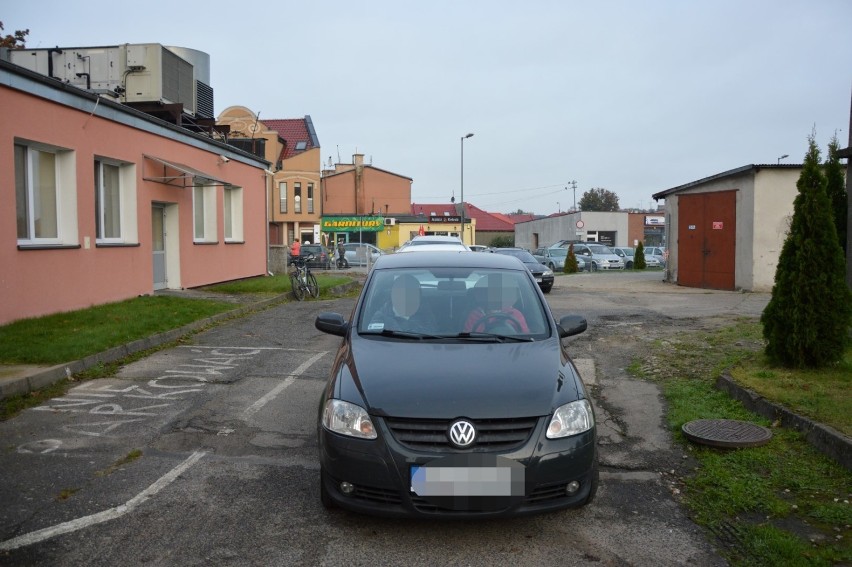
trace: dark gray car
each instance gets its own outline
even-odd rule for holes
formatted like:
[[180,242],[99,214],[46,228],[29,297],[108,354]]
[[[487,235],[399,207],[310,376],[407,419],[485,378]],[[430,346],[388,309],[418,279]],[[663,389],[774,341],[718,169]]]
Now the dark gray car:
[[595,496],[598,479],[595,418],[585,387],[562,341],[587,329],[585,318],[569,314],[557,322],[531,274],[518,259],[500,254],[440,252],[381,256],[369,275],[349,321],[337,313],[321,313],[314,322],[317,329],[343,338],[319,405],[318,426],[321,496],[324,506],[386,516],[481,518],[524,515],[587,505]]

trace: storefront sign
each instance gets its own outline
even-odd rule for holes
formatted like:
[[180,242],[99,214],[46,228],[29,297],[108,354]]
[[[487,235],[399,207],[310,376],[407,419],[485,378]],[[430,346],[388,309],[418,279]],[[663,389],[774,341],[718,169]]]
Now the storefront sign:
[[384,217],[374,216],[354,216],[350,217],[323,217],[321,221],[321,230],[324,232],[357,232],[361,231],[368,232],[379,232],[384,229]]
[[459,216],[429,216],[429,223],[461,223],[461,217]]
[[665,225],[665,216],[649,216],[645,215],[645,225]]

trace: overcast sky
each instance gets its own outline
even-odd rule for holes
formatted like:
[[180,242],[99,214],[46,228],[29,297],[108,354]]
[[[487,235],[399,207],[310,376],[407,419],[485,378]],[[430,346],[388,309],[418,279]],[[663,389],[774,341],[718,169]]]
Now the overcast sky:
[[353,153],[363,153],[369,164],[413,179],[412,201],[422,203],[461,200],[461,136],[475,134],[464,142],[464,200],[491,212],[526,211],[544,215],[571,208],[589,188],[602,187],[617,194],[622,207],[649,208],[653,193],[751,163],[802,162],[813,129],[822,152],[836,131],[842,147],[848,146],[852,84],[852,3],[848,0],[607,0],[369,1],[145,1],[131,4],[99,0],[82,2],[30,0],[6,3],[0,12],[5,34],[29,28],[26,47],[86,47],[148,42],[190,48],[209,54],[216,115],[229,106],[245,106],[265,119],[311,116],[322,148],[323,162],[350,162]]

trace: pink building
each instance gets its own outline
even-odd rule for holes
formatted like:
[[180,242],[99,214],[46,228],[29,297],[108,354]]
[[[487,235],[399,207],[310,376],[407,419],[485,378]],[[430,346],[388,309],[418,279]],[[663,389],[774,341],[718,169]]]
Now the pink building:
[[88,307],[147,294],[162,288],[187,288],[267,274],[266,201],[269,163],[251,154],[76,87],[0,60],[0,225],[0,325],[19,319]]

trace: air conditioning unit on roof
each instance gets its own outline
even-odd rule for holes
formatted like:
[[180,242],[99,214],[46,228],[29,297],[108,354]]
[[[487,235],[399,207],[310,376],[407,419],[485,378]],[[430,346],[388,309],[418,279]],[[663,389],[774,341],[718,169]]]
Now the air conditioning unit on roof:
[[387,226],[394,226],[396,223],[396,218],[384,218],[384,225]]

